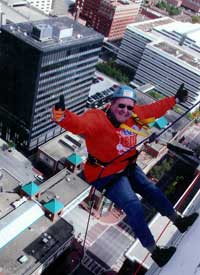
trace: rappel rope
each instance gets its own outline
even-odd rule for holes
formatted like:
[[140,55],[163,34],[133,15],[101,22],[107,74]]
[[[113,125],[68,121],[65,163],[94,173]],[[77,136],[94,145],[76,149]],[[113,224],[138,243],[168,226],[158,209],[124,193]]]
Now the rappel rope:
[[[191,107],[192,108],[189,108],[181,115],[176,119],[169,125],[157,134],[155,133],[150,134],[150,135],[139,142],[135,145],[131,147],[125,152],[118,156],[114,158],[109,162],[107,166],[108,166],[118,159],[127,154],[133,150],[137,147],[141,145],[146,143],[150,143],[155,141],[165,132],[170,128],[177,122],[180,120],[188,113],[198,105],[200,104],[200,100]],[[89,206],[89,213],[86,227],[85,234],[83,242],[83,252],[82,257],[80,261],[83,259],[85,252],[85,248],[86,240],[88,232],[89,225],[93,207],[94,205],[95,199],[94,201],[94,196],[96,188],[92,186],[91,189],[91,196]],[[96,180],[100,179],[101,176],[103,172],[106,167],[103,167],[103,165]]]

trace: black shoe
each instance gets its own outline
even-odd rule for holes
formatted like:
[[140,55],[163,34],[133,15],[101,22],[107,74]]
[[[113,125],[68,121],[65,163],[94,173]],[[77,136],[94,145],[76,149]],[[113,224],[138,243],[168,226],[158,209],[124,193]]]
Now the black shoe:
[[188,216],[183,217],[179,216],[179,217],[175,219],[174,224],[178,229],[181,233],[184,233],[188,228],[189,227],[193,224],[199,215],[199,214],[195,212],[195,213],[192,214]]
[[161,267],[165,265],[171,258],[175,252],[176,250],[176,248],[172,246],[173,247],[165,248],[161,248],[157,246],[153,252],[152,253],[151,257],[159,267]]

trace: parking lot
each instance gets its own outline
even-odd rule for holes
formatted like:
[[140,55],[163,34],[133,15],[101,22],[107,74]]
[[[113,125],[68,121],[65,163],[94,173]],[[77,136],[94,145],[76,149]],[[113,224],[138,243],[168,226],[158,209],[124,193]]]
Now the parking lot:
[[91,87],[88,99],[86,105],[87,108],[95,108],[103,106],[105,104],[110,101],[110,99],[114,91],[120,84],[108,77],[104,75],[97,71],[93,79],[93,83]]

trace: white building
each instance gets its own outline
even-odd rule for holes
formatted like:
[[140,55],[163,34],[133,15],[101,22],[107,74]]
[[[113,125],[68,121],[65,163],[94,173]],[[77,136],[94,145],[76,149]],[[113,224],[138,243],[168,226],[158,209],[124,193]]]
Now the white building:
[[118,63],[125,65],[132,69],[135,73],[134,78],[134,82],[139,85],[149,83],[157,87],[156,89],[166,95],[171,95],[175,94],[180,84],[185,83],[185,87],[189,90],[189,101],[188,105],[196,103],[200,100],[200,28],[200,24],[196,24],[177,22],[170,18],[165,18],[147,21],[140,23],[132,24],[128,25],[127,29],[118,54]]
[[53,0],[27,0],[28,3],[33,6],[40,10],[46,14],[50,14],[50,13],[52,9],[52,4]]

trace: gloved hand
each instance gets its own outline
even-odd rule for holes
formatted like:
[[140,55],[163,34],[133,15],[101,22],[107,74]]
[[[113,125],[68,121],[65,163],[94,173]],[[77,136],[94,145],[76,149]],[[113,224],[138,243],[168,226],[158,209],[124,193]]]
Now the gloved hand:
[[188,90],[184,87],[184,83],[182,83],[177,91],[176,95],[175,93],[175,98],[177,99],[178,103],[183,103],[187,101],[188,99]]
[[56,122],[60,122],[62,119],[63,121],[65,109],[64,97],[62,94],[59,99],[59,102],[55,104],[55,105],[52,109],[52,120]]

